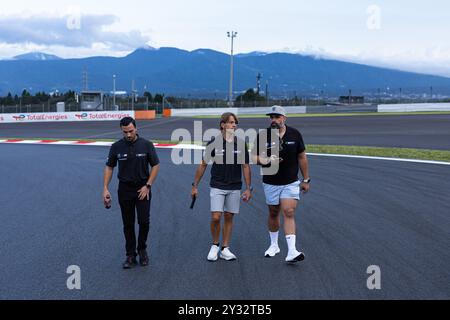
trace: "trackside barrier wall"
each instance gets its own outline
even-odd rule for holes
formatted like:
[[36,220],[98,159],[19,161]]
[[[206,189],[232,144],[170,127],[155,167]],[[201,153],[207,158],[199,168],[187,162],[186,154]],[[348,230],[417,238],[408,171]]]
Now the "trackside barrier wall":
[[138,120],[152,120],[156,118],[156,113],[154,110],[151,110],[147,111],[135,111],[135,119]]
[[[181,117],[204,116],[211,115],[218,116],[226,112],[231,112],[237,115],[241,115],[264,114],[269,113],[272,107],[260,107],[256,108],[209,108],[187,109],[171,109],[171,115]],[[283,108],[285,108],[288,114],[291,113],[306,113],[306,106],[288,106]]]
[[135,117],[135,111],[98,111],[96,112],[83,112],[39,113],[28,113],[6,114],[0,114],[0,123],[19,123],[42,122],[74,122],[97,121],[118,121],[124,117],[130,116],[131,117]]
[[[96,121],[117,121],[127,116],[133,117],[139,120],[156,119],[155,111],[150,110],[148,111],[104,111],[82,112],[66,112],[44,113],[20,113],[0,114],[0,123],[18,123],[41,122],[73,122]],[[415,104],[381,104],[374,108],[374,106],[368,107],[358,110],[348,107],[348,109],[340,108],[333,111],[338,112],[362,111],[371,112],[407,112],[450,111],[450,103],[419,103]],[[164,117],[176,116],[181,117],[204,116],[212,115],[213,116],[219,116],[225,112],[232,112],[238,115],[264,114],[270,112],[271,107],[260,107],[256,108],[210,108],[188,109],[165,109],[163,113]],[[285,108],[288,114],[294,114],[315,113],[314,111],[324,112],[326,110],[318,110],[321,108],[300,106],[287,106]]]
[[423,112],[430,111],[450,111],[450,103],[419,103],[415,104],[382,104],[378,105],[378,112],[418,112],[425,111]]
[[337,105],[315,106],[307,106],[306,113],[310,114],[337,113],[364,113],[364,112],[368,113],[373,112],[373,113],[377,112],[377,105],[361,105],[353,104],[351,105]]

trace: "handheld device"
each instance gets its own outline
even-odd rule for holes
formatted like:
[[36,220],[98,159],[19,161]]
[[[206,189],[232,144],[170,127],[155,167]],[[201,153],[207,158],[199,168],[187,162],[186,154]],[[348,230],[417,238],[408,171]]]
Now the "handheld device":
[[106,199],[107,199],[105,203],[105,207],[106,209],[110,209],[111,207],[111,200],[110,196],[107,196]]
[[196,197],[195,194],[192,198],[192,203],[191,201],[190,209],[193,209],[194,207],[194,205],[196,201]]

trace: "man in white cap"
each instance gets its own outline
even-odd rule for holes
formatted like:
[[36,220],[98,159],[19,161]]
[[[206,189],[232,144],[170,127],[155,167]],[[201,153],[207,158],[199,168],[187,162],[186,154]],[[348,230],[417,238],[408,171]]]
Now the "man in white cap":
[[[265,130],[261,131],[258,135],[252,151],[254,162],[262,166],[263,186],[267,205],[269,210],[268,225],[271,243],[265,253],[265,257],[273,257],[280,252],[278,241],[280,222],[280,212],[284,218],[284,230],[288,247],[286,262],[298,262],[304,259],[304,254],[296,249],[296,230],[295,213],[301,192],[305,193],[309,191],[310,181],[308,170],[308,162],[301,133],[296,129],[286,125],[286,110],[280,106],[273,106],[267,115],[270,116],[271,126]],[[263,170],[272,166],[277,167],[276,173]],[[299,168],[303,178],[299,179],[298,174]]]

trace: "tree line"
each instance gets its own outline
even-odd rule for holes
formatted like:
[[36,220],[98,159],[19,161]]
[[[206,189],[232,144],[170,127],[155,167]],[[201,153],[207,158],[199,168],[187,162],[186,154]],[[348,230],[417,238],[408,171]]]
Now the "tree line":
[[42,92],[38,92],[33,95],[28,91],[24,89],[21,95],[16,95],[18,94],[13,95],[9,92],[6,96],[0,97],[0,105],[10,106],[15,105],[26,105],[47,103],[50,99],[53,102],[68,101],[66,102],[75,101],[76,97],[76,92],[70,90],[65,93],[54,93],[50,94],[43,91]]
[[[54,92],[56,93],[47,93],[43,91],[32,94],[24,88],[21,95],[13,95],[9,92],[6,96],[0,96],[0,105],[8,106],[21,105],[32,105],[46,103],[50,100],[52,103],[61,102],[73,102],[77,101],[77,92],[70,90],[64,93]],[[146,99],[150,103],[162,103],[163,99],[171,103],[176,103],[186,99],[173,96],[166,97],[163,93],[156,93],[153,95],[147,91],[140,97]],[[240,95],[235,98],[236,101],[251,102],[261,102],[267,99],[263,96],[259,95],[254,89],[248,89],[244,94]]]

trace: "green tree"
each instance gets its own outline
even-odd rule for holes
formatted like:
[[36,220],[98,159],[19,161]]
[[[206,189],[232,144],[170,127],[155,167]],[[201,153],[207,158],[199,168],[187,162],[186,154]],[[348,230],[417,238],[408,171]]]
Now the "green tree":
[[25,105],[32,104],[32,97],[30,93],[25,89],[22,92],[21,98],[22,100],[22,104]]
[[63,96],[65,101],[74,101],[76,99],[76,95],[75,91],[70,90],[66,92]]
[[166,98],[166,101],[170,103],[171,104],[176,104],[178,100],[176,97],[174,97],[170,96]]
[[145,98],[148,98],[148,101],[151,102],[153,101],[153,98],[150,92],[146,91],[145,91],[143,95]]
[[4,105],[10,105],[8,106],[14,105],[14,100],[11,93],[10,94],[10,91],[5,99],[4,103],[6,104]]
[[154,102],[158,103],[162,103],[163,99],[163,95],[159,94],[155,94],[154,98]]
[[50,96],[44,92],[38,92],[35,96],[37,99],[38,103],[48,102],[47,101],[49,100]]
[[255,92],[253,88],[249,88],[243,95],[238,95],[240,96],[236,97],[236,101],[252,102],[257,101],[264,101],[266,100],[264,96],[262,96]]

